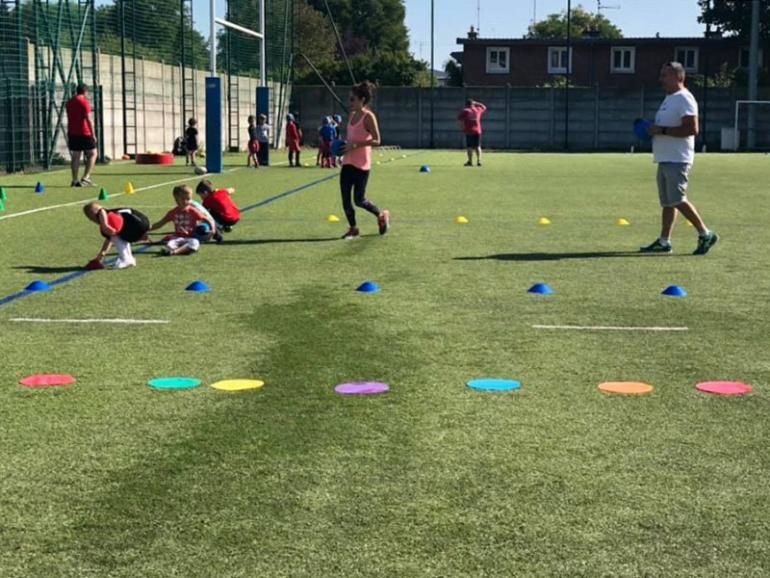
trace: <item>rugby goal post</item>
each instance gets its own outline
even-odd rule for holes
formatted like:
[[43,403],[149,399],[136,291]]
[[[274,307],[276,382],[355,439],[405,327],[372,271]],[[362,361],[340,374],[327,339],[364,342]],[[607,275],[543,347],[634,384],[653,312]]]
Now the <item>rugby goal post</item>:
[[267,114],[268,100],[266,77],[265,5],[265,0],[259,0],[260,19],[258,32],[216,16],[216,0],[210,0],[210,76],[206,78],[205,88],[206,128],[206,147],[207,151],[206,168],[209,173],[223,173],[223,167],[222,116],[223,116],[221,79],[217,75],[216,62],[216,34],[217,26],[223,26],[237,31],[243,34],[260,39],[260,82],[257,91],[258,108],[265,108],[257,111]]
[[736,100],[735,105],[734,126],[733,131],[734,145],[733,150],[737,152],[740,148],[739,125],[740,111],[742,105],[750,106],[755,105],[765,105],[770,106],[770,101],[764,100]]

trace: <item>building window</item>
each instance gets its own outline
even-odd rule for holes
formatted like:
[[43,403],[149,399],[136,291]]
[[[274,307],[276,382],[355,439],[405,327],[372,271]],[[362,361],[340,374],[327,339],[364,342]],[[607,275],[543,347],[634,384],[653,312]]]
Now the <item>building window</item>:
[[491,74],[502,74],[510,72],[510,49],[506,47],[499,48],[495,47],[487,47],[486,73]]
[[635,73],[635,47],[613,47],[611,50],[611,73]]
[[568,54],[568,49],[565,47],[548,47],[548,74],[566,74],[569,68],[571,74],[572,62],[571,64],[572,51],[571,47]]
[[[739,62],[740,68],[749,69],[750,49],[745,47],[740,49]],[[758,51],[758,64],[760,69],[764,68],[763,65],[763,53],[761,47]]]
[[675,61],[676,61],[682,64],[687,72],[698,72],[698,48],[694,47],[678,47],[675,51]]

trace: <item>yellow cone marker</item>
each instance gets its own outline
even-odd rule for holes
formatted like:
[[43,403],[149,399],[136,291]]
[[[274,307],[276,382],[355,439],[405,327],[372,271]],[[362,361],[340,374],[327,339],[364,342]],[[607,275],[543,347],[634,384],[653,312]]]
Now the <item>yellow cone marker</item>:
[[619,218],[616,223],[619,226],[629,226],[631,223],[627,219],[623,218]]
[[127,194],[134,194],[135,191],[133,186],[131,182],[127,182],[124,191]]
[[538,221],[538,225],[550,225],[551,223],[551,221],[546,217],[541,217]]
[[458,224],[468,224],[469,222],[469,220],[464,216],[458,216],[457,218],[456,216],[455,223]]
[[326,220],[331,223],[336,223],[340,221],[339,217],[333,214],[331,214],[327,216]]

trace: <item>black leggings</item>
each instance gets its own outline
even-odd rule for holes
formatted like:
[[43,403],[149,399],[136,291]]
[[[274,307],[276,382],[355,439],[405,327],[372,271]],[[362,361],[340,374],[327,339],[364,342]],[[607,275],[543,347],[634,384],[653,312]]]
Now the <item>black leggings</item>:
[[[288,157],[290,167],[291,166],[300,166],[300,151],[293,151],[289,150]],[[297,160],[292,160],[295,159]]]
[[362,208],[378,217],[381,211],[371,202],[365,198],[366,188],[370,171],[365,171],[357,168],[351,165],[343,165],[340,175],[340,183],[343,208],[349,224],[351,228],[356,227],[355,209],[353,203],[357,206]]

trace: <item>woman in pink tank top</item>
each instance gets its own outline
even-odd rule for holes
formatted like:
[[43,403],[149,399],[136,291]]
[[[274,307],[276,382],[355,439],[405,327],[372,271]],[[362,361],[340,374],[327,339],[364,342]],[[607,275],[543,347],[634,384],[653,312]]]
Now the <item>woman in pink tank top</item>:
[[369,200],[365,198],[366,188],[371,167],[372,148],[381,145],[379,128],[375,114],[367,107],[372,99],[373,87],[367,80],[351,88],[350,101],[350,113],[340,180],[343,207],[350,228],[342,238],[348,240],[357,238],[360,234],[356,221],[354,205],[360,207],[376,216],[378,220],[379,233],[383,236],[389,229],[389,211],[380,209]]

